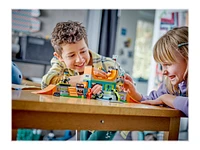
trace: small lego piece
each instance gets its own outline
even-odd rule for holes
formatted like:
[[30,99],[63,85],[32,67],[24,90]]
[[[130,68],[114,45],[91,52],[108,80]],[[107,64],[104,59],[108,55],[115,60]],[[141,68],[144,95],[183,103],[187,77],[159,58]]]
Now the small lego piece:
[[117,90],[116,89],[112,89],[112,91],[113,91],[115,95],[117,100],[120,101],[120,96]]
[[92,95],[91,90],[91,88],[89,88],[87,94],[86,95],[87,99],[91,99]]
[[59,97],[60,96],[60,92],[55,92],[54,91],[53,96],[55,96]]

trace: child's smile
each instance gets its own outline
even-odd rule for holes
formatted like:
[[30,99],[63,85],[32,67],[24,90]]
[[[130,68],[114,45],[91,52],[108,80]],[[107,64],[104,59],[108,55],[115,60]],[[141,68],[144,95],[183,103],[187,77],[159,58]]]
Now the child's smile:
[[187,63],[183,58],[178,55],[176,56],[177,58],[177,62],[171,63],[166,63],[166,62],[162,64],[163,70],[163,75],[167,76],[170,80],[172,85],[176,85],[183,81],[185,77],[184,76],[187,69]]
[[90,59],[89,51],[87,46],[84,40],[84,39],[81,40],[75,43],[67,44],[63,44],[62,49],[62,58],[57,58],[61,61],[64,61],[67,67],[67,68],[72,69],[79,72],[80,73],[84,72],[84,67],[89,63]]
[[75,67],[80,68],[84,67],[85,66],[85,62],[82,63],[77,65],[75,65]]

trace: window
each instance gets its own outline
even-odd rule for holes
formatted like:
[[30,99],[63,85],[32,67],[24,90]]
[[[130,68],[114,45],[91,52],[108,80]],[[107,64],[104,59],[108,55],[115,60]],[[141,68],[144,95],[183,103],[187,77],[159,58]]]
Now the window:
[[138,20],[137,25],[136,38],[134,54],[133,63],[133,72],[132,74],[133,78],[134,78],[140,81],[147,81],[149,77],[150,73],[150,68],[152,53],[152,46],[153,28],[153,23],[147,22],[142,20]]

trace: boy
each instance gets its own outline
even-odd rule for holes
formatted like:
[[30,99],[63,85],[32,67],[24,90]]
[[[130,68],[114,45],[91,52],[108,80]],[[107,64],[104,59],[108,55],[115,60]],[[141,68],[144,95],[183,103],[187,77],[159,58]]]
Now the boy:
[[[104,71],[97,69],[102,67],[107,71],[109,67],[113,67],[115,65],[115,61],[110,58],[104,57],[88,49],[88,41],[85,28],[82,24],[78,22],[69,21],[67,22],[58,22],[52,33],[52,37],[51,42],[53,47],[55,51],[54,56],[51,61],[51,67],[47,74],[43,76],[41,86],[42,89],[46,87],[50,84],[56,84],[62,79],[64,74],[64,70],[69,72],[70,78],[69,82],[73,87],[77,83],[81,83],[83,78],[84,68],[87,65],[94,65],[94,75],[101,76],[107,78],[106,74]],[[90,132],[86,131],[82,131],[82,133],[85,133],[85,138],[81,134],[82,140],[109,140],[113,138],[115,131],[111,132],[112,131],[92,131]],[[100,85],[96,84],[90,91],[94,94],[100,93],[102,88]],[[119,75],[124,72],[118,65]],[[102,136],[96,136],[97,134]]]

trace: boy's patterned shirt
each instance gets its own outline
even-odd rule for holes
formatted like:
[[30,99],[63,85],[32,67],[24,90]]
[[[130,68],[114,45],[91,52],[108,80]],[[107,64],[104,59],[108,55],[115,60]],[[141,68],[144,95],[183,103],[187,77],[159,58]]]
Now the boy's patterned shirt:
[[[51,60],[51,67],[47,74],[43,76],[41,84],[41,88],[43,89],[49,85],[52,78],[56,76],[62,76],[64,73],[64,69],[67,69],[69,73],[70,76],[80,75],[79,74],[77,71],[67,68],[64,62],[60,62],[56,57],[53,57]],[[105,67],[107,71],[109,67],[110,66],[114,67],[113,66],[117,65],[119,75],[123,75],[125,72],[120,66],[119,64],[112,59],[111,58],[102,56],[90,50],[89,49],[90,56],[93,61],[93,65],[95,68],[104,67]]]

